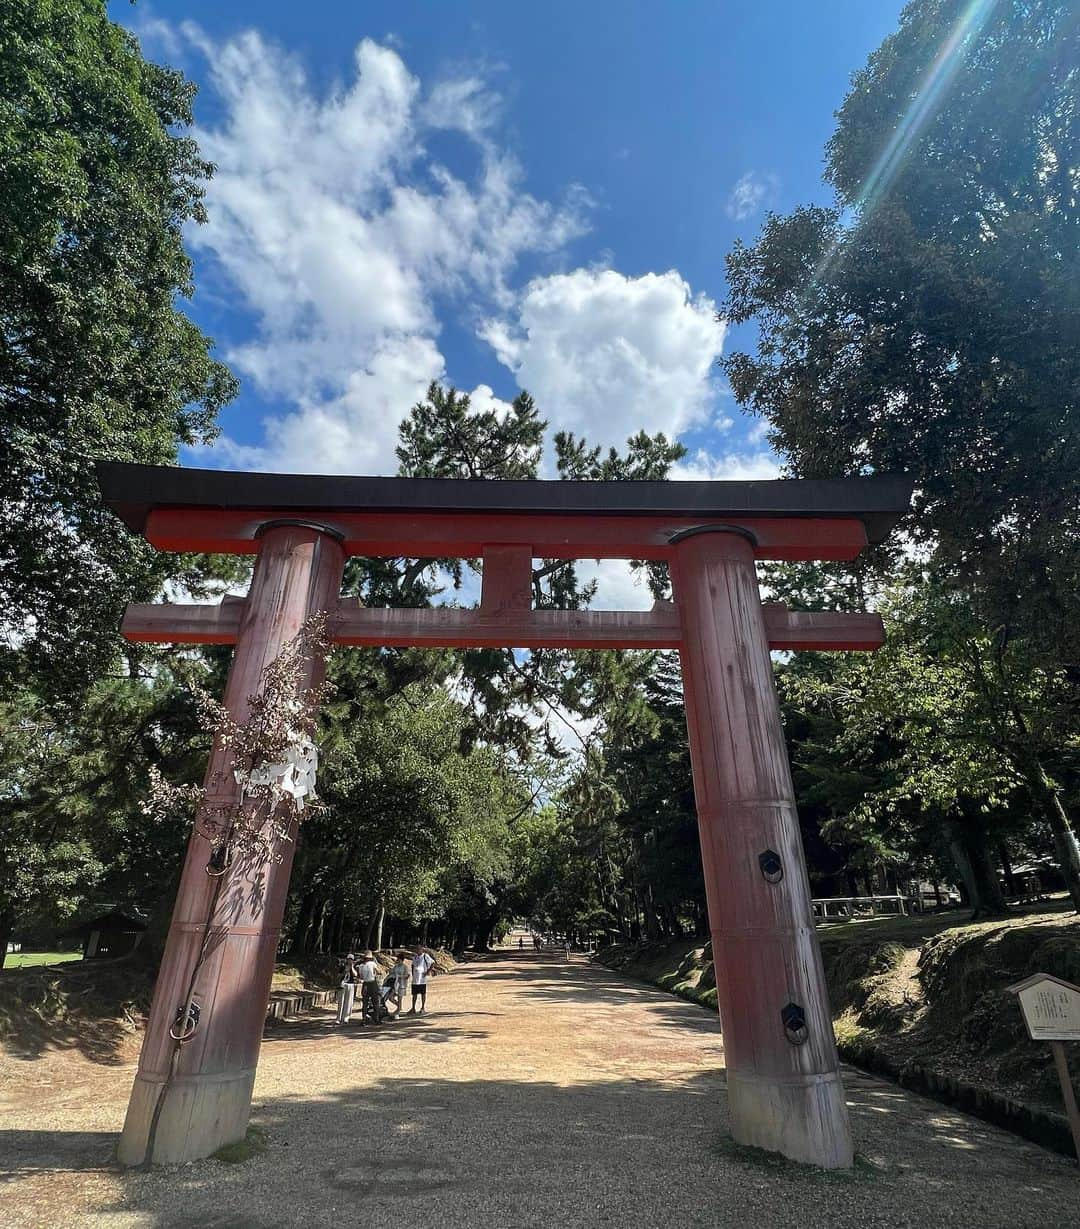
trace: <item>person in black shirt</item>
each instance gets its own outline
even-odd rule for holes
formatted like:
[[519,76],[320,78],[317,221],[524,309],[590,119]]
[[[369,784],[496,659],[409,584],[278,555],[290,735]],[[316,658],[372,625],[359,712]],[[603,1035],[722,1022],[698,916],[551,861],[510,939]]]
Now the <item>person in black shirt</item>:
[[354,1006],[358,975],[355,955],[350,952],[346,957],[342,979],[339,986],[337,1000],[338,1012],[335,1024],[339,1026],[348,1023]]

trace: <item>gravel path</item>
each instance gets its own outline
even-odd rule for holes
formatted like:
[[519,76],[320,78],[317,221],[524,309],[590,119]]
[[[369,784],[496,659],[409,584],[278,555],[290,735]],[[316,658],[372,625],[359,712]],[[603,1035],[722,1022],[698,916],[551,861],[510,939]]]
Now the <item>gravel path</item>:
[[267,1150],[238,1166],[210,1160],[145,1174],[120,1172],[109,1161],[133,1072],[130,1050],[113,1067],[68,1059],[61,1079],[58,1055],[0,1065],[0,1223],[6,1227],[80,1225],[181,1229],[262,1229],[337,1224],[399,1229],[522,1229],[527,1226],[736,1226],[740,1229],[961,1226],[972,1229],[1080,1224],[1080,1173],[1073,1162],[878,1080],[849,1071],[847,1082],[861,1165],[854,1175],[830,1175],[742,1155],[727,1142],[722,1049],[714,1019],[705,1010],[576,959],[516,953],[475,962],[432,984],[430,1015],[367,1029],[334,1030],[329,1010],[275,1026],[263,1046],[253,1120],[268,1136]]

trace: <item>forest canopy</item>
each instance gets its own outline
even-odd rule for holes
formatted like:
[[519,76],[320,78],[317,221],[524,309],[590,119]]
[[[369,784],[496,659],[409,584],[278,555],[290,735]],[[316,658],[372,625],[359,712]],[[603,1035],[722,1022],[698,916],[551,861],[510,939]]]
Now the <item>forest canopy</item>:
[[[937,54],[969,8],[958,0],[916,0],[853,80],[825,153],[832,202],[768,216],[757,238],[728,254],[725,316],[747,341],[722,362],[738,404],[762,421],[789,477],[907,472],[916,478],[916,507],[892,542],[850,565],[786,564],[761,568],[763,591],[799,610],[880,610],[888,640],[878,654],[792,654],[773,661],[813,888],[821,896],[957,885],[975,913],[1005,912],[1026,867],[1080,901],[1076,816],[1080,798],[1080,222],[1077,109],[1080,36],[1074,5],[1041,0],[984,6],[943,70]],[[190,133],[194,87],[178,71],[153,64],[95,0],[12,0],[0,16],[0,403],[0,601],[0,962],[10,937],[41,943],[99,903],[152,912],[150,944],[162,936],[191,819],[144,812],[153,772],[174,783],[198,782],[210,747],[195,695],[222,692],[229,650],[126,645],[116,632],[125,602],[158,598],[170,585],[206,597],[246,583],[246,565],[234,559],[157,555],[99,506],[91,465],[96,458],[175,463],[185,446],[209,440],[237,384],[183,308],[193,277],[182,229],[202,221],[209,167]],[[590,941],[708,932],[678,656],[667,652],[347,649],[331,656],[332,696],[319,720],[321,808],[302,828],[284,929],[284,946],[299,956],[419,939],[483,947],[511,918]],[[396,457],[400,476],[530,480],[540,475],[549,444],[545,408],[520,391],[507,414],[473,407],[467,394],[439,382],[401,416]],[[419,607],[459,599],[477,561],[351,558],[343,592],[369,606]],[[550,463],[561,480],[663,480],[686,450],[679,441],[641,432],[607,452],[568,432],[550,438]],[[538,609],[582,609],[596,594],[570,562],[534,560],[533,600]],[[656,598],[671,597],[664,566],[637,567]],[[918,103],[946,70],[933,108]]]

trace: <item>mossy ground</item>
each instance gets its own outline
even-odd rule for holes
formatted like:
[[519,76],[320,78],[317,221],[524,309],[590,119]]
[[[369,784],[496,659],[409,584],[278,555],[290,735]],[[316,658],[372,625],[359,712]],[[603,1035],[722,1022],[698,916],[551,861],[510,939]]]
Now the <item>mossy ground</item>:
[[890,1168],[856,1152],[851,1169],[829,1170],[812,1165],[793,1161],[776,1152],[738,1143],[730,1138],[722,1138],[714,1144],[714,1150],[719,1156],[731,1159],[778,1177],[821,1183],[834,1183],[843,1184],[868,1182],[890,1175]]
[[214,1158],[226,1164],[240,1164],[249,1160],[263,1152],[268,1147],[268,1140],[264,1131],[254,1126],[249,1126],[244,1139],[235,1142],[224,1146],[213,1154]]

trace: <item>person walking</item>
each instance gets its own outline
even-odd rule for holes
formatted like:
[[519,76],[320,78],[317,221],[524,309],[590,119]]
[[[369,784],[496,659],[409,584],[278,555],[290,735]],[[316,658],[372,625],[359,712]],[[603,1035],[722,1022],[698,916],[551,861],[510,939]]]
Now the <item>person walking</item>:
[[[426,1010],[426,998],[428,973],[436,963],[425,945],[420,945],[412,961],[411,972],[412,985],[411,989],[412,997],[412,1005],[409,1014],[424,1014]],[[418,998],[420,1003],[419,1013],[417,1009],[417,1004]]]
[[340,1026],[348,1023],[354,1006],[357,980],[356,956],[350,952],[346,957],[342,979],[339,986],[337,998],[337,1016],[335,1024]]
[[361,1025],[364,1025],[366,1012],[370,1009],[375,1023],[381,1022],[382,1014],[382,1003],[379,984],[381,970],[371,950],[364,952],[364,961],[359,968],[359,978],[361,989]]
[[390,976],[392,987],[390,997],[395,1001],[396,1011],[395,1016],[401,1014],[404,1006],[404,999],[408,990],[410,976],[406,953],[399,952],[395,963],[391,970]]

